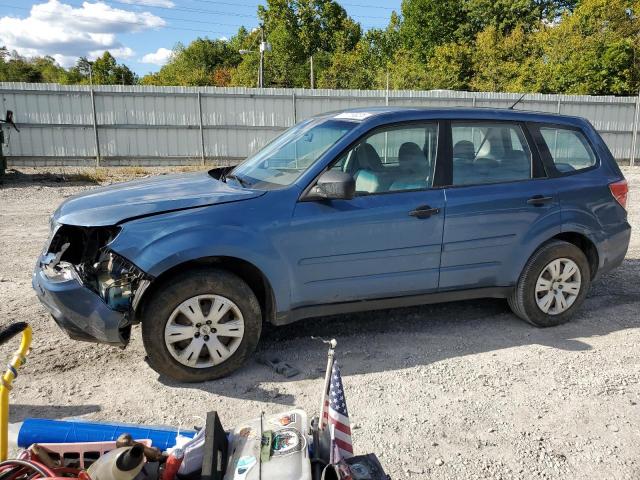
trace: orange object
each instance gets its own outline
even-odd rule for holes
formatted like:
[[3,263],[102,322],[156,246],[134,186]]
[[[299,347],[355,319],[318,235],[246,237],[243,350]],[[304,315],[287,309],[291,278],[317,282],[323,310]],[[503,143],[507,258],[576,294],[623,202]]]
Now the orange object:
[[181,464],[184,457],[184,450],[179,448],[175,448],[172,452],[167,459],[162,477],[162,480],[174,480],[176,476]]

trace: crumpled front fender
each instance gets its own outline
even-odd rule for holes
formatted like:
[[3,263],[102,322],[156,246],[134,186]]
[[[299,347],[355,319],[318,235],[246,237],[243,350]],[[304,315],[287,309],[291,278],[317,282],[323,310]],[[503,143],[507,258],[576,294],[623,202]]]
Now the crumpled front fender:
[[289,307],[288,273],[282,268],[285,263],[270,241],[270,235],[256,226],[263,226],[269,222],[255,221],[248,217],[259,213],[246,208],[246,202],[240,202],[245,205],[243,209],[233,208],[233,204],[213,206],[141,219],[123,225],[120,233],[109,246],[111,250],[126,258],[148,275],[156,277],[177,266],[195,260],[214,257],[228,257],[237,258],[250,263],[263,273],[273,290],[278,310]]

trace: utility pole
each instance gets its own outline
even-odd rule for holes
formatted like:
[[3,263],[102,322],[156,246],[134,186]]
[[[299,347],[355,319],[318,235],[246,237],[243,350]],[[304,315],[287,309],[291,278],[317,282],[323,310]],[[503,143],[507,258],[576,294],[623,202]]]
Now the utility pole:
[[264,53],[266,46],[265,47],[264,28],[263,24],[260,26],[261,30],[260,56],[259,76],[258,83],[258,88],[264,88]]
[[314,55],[311,55],[310,60],[310,85],[312,90],[315,89],[314,67],[313,56]]
[[261,33],[261,40],[259,48],[259,52],[254,51],[256,50],[240,49],[239,52],[242,55],[257,53],[259,53],[259,61],[258,82],[258,87],[263,89],[264,85],[264,56],[265,52],[270,52],[272,48],[270,44],[265,41],[264,25],[260,25]]

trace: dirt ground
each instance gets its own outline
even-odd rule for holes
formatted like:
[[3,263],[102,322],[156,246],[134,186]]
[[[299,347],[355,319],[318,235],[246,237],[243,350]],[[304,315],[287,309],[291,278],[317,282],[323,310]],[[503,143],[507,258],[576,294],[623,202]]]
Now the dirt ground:
[[[206,410],[217,410],[226,428],[264,412],[274,413],[296,405],[314,414],[318,409],[327,348],[310,336],[336,337],[357,453],[376,452],[392,478],[473,479],[477,478],[640,479],[640,169],[624,169],[630,183],[629,218],[635,229],[625,264],[593,285],[585,306],[573,323],[542,331],[517,320],[509,311],[505,301],[483,300],[314,319],[266,332],[258,349],[273,352],[303,371],[299,376],[288,380],[254,361],[228,379],[196,385],[175,383],[159,376],[146,365],[139,327],[134,330],[127,350],[72,341],[54,324],[31,290],[31,269],[47,235],[49,216],[66,197],[94,186],[95,176],[68,171],[46,176],[34,170],[9,171],[0,188],[0,324],[27,320],[34,328],[33,351],[11,394],[11,421],[18,421],[30,416],[55,418],[78,417],[125,422],[167,424],[185,428],[202,424]],[[98,182],[147,175],[144,170],[100,172]],[[8,358],[15,344],[0,348],[0,360]]]

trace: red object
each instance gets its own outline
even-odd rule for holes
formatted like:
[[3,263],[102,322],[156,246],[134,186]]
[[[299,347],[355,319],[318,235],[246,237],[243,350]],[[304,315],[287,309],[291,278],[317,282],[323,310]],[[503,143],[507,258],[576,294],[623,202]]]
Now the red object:
[[628,192],[628,184],[625,178],[623,180],[616,182],[610,184],[609,187],[611,192],[613,196],[626,211],[626,207]]
[[331,375],[327,391],[325,394],[324,406],[321,421],[321,429],[330,428],[330,455],[331,463],[335,463],[344,458],[349,458],[353,456],[353,450],[349,416],[339,367],[335,359],[332,364]]
[[174,480],[176,476],[182,462],[184,455],[184,449],[177,448],[169,455],[167,459],[162,477],[162,480]]

